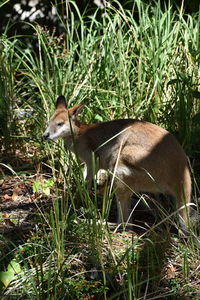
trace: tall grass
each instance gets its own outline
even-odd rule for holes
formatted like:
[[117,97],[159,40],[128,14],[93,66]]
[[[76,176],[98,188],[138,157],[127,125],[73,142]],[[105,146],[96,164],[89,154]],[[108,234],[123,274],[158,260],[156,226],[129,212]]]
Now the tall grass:
[[[52,113],[56,97],[62,93],[67,97],[69,106],[79,103],[85,103],[84,114],[80,117],[86,122],[103,121],[116,118],[132,117],[154,122],[174,132],[189,154],[200,151],[191,147],[194,135],[199,129],[199,82],[200,18],[199,14],[191,16],[185,15],[182,9],[176,12],[172,11],[170,5],[162,10],[159,3],[148,5],[136,0],[132,11],[125,11],[118,2],[105,8],[103,12],[98,10],[89,18],[80,14],[74,1],[66,1],[66,11],[70,19],[59,18],[63,26],[63,34],[59,36],[38,25],[29,24],[35,31],[35,35],[30,38],[37,47],[37,51],[29,45],[25,45],[15,37],[9,41],[10,49],[4,44],[4,52],[0,55],[9,55],[12,59],[4,74],[7,79],[17,71],[18,81],[13,77],[6,86],[12,93],[16,88],[16,95],[20,108],[30,110],[28,121],[20,122],[23,134],[29,142],[26,151],[37,145],[42,153],[49,157],[48,164],[52,171],[55,180],[60,176],[62,180],[62,187],[55,184],[57,199],[54,203],[49,217],[41,212],[42,225],[37,229],[37,234],[30,238],[28,242],[13,250],[15,255],[21,266],[21,271],[7,289],[1,289],[4,298],[9,297],[25,299],[87,299],[91,296],[97,299],[154,299],[159,296],[168,299],[178,294],[180,285],[183,294],[193,290],[188,281],[198,277],[198,267],[194,270],[188,268],[198,259],[198,251],[193,246],[179,244],[173,239],[173,247],[180,256],[179,267],[184,280],[180,282],[174,274],[167,290],[158,288],[165,286],[166,280],[162,272],[164,265],[170,265],[165,255],[172,252],[170,234],[166,233],[163,239],[154,227],[150,228],[141,236],[135,236],[129,233],[112,233],[104,221],[109,214],[113,195],[105,188],[101,197],[97,195],[96,188],[93,194],[88,191],[83,179],[81,164],[63,148],[62,142],[51,145],[42,143],[41,138],[45,123]],[[16,113],[15,107],[7,104],[9,114]],[[13,124],[17,120],[6,119],[5,124]],[[5,86],[1,85],[2,94],[6,95]],[[103,210],[99,210],[99,203],[103,202]]]
[[51,113],[52,105],[56,95],[63,94],[67,96],[70,105],[79,102],[87,103],[86,112],[86,119],[102,120],[127,116],[140,118],[159,123],[173,131],[178,131],[180,141],[188,146],[191,142],[190,137],[192,117],[199,111],[199,104],[198,82],[199,74],[199,15],[185,16],[182,10],[174,13],[169,5],[163,12],[158,4],[152,5],[145,5],[140,1],[136,1],[133,11],[126,11],[118,4],[118,9],[111,6],[106,9],[100,20],[97,17],[97,12],[92,16],[90,21],[84,21],[84,16],[81,16],[74,2],[66,2],[66,8],[71,17],[67,21],[61,20],[65,32],[59,37],[38,26],[34,27],[39,51],[38,57],[31,49],[24,51],[21,47],[17,52],[18,58],[21,63],[21,70],[26,74],[25,78],[29,80],[32,89],[37,88],[39,93],[33,93],[32,98],[39,98],[48,118]]
[[[16,40],[13,41],[7,40],[6,35],[1,37],[0,46],[0,117],[1,121],[0,130],[0,134],[4,136],[3,142],[4,148],[1,150],[7,151],[11,150],[12,146],[11,145],[11,136],[14,131],[13,124],[14,117],[12,113],[12,108],[16,105],[16,93],[19,88],[15,81],[15,73],[18,67],[18,63],[14,57]],[[17,145],[13,145],[14,148]]]

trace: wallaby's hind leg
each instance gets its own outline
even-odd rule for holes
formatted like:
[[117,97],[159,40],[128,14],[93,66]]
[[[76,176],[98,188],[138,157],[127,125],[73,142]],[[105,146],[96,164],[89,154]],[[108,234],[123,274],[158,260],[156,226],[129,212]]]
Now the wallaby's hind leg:
[[190,208],[188,204],[191,202],[191,179],[190,175],[189,170],[185,170],[184,182],[183,183],[179,188],[176,194],[176,197],[178,202],[178,206],[180,207],[184,206],[180,211],[179,213],[180,217],[180,223],[181,225],[184,224],[184,227],[188,228],[187,227],[189,224],[190,212]]
[[126,222],[128,221],[131,210],[131,199],[132,191],[131,191],[127,188],[118,187],[117,191],[116,192],[117,207],[118,215],[118,224],[123,223],[121,222]]

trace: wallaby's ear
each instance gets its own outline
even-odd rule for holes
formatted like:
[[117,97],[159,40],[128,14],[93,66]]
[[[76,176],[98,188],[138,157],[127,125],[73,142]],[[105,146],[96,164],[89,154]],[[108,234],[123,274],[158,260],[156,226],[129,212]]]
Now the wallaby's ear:
[[56,103],[55,107],[56,105],[56,109],[61,108],[67,108],[67,105],[65,97],[62,95],[58,97]]
[[77,105],[73,107],[69,110],[69,113],[73,119],[75,119],[77,115],[81,112],[84,106],[84,104],[79,104],[81,105]]

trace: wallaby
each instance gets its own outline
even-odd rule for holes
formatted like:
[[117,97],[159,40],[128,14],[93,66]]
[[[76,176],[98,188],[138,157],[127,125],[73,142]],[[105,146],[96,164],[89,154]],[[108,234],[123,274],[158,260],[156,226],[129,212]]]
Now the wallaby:
[[93,155],[99,158],[99,168],[107,170],[114,176],[114,184],[118,206],[118,223],[126,222],[129,216],[130,200],[133,191],[138,192],[144,191],[154,193],[161,193],[172,195],[176,202],[178,208],[184,207],[180,211],[181,220],[187,224],[190,199],[191,195],[191,179],[186,155],[183,149],[174,136],[164,129],[158,126],[148,122],[131,119],[121,119],[87,125],[82,123],[76,118],[83,108],[83,104],[77,105],[71,108],[68,107],[64,96],[58,96],[56,103],[56,110],[51,118],[48,126],[44,134],[44,138],[54,140],[60,137],[64,139],[65,144],[81,158],[87,164],[87,174],[86,179],[90,185],[93,179]]

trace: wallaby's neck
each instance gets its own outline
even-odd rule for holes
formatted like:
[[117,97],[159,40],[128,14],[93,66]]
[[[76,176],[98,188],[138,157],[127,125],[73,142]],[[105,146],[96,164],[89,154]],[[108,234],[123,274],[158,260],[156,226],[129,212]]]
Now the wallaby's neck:
[[93,127],[93,124],[84,124],[79,121],[79,120],[75,120],[72,122],[71,120],[71,134],[69,136],[63,137],[65,144],[68,148],[74,152],[74,148],[76,144],[80,137],[86,134],[91,127]]
[[99,126],[100,123],[84,124],[80,122],[77,119],[76,129],[77,127],[77,137],[79,137],[86,134],[92,129]]

